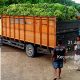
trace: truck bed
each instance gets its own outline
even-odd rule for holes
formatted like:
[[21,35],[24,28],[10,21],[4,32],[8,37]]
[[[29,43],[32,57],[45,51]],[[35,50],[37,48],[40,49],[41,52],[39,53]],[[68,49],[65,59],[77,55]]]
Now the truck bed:
[[34,17],[30,16],[32,17],[26,16],[13,16],[3,15],[2,18],[2,36],[8,38],[6,37],[11,38],[13,38],[15,41],[15,39],[20,40],[25,42],[29,42],[35,44],[41,45],[53,48],[56,46],[56,18],[54,17]]

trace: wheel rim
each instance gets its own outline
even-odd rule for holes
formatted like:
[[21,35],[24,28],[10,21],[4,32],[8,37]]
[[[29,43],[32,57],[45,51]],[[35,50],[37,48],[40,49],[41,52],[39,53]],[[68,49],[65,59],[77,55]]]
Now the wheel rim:
[[32,45],[27,45],[26,48],[26,52],[28,56],[32,57],[34,54],[34,49]]

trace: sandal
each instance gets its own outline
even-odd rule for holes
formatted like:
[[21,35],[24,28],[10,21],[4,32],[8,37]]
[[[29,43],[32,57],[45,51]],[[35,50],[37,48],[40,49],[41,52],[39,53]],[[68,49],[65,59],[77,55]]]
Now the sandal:
[[61,77],[56,78],[59,79],[61,79]]
[[57,78],[52,79],[55,80],[57,80]]

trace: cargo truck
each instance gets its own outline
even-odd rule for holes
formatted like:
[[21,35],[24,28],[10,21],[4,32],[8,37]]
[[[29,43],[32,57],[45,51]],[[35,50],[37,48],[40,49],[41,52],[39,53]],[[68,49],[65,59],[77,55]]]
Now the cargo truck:
[[16,16],[2,15],[1,20],[1,24],[2,22],[1,29],[3,30],[0,30],[1,32],[1,36],[0,43],[5,44],[16,47],[20,48],[25,50],[27,55],[31,57],[33,57],[38,53],[43,53],[50,54],[54,47],[56,47],[56,43],[58,40],[62,40],[63,41],[63,45],[66,46],[68,51],[74,50],[74,44],[76,40],[76,37],[80,35],[80,20],[64,21],[56,21],[56,17],[41,17],[25,16]]
[[2,24],[1,29],[2,29],[1,32],[2,30],[1,37],[1,42],[2,44],[6,44],[8,45],[17,47],[25,50],[27,55],[30,57],[34,57],[37,53],[50,53],[52,49],[56,46],[56,17],[38,17],[34,16],[36,17],[30,16],[16,16],[2,15],[1,18],[1,24],[2,22],[1,26]]

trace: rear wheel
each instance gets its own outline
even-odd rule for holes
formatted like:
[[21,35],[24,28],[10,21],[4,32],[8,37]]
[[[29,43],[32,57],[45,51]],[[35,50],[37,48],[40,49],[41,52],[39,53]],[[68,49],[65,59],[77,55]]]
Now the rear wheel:
[[33,45],[31,44],[27,44],[26,47],[26,52],[27,56],[32,57],[36,57],[34,56],[38,53],[35,52],[37,52]]
[[3,43],[2,42],[2,38],[0,36],[0,47]]

